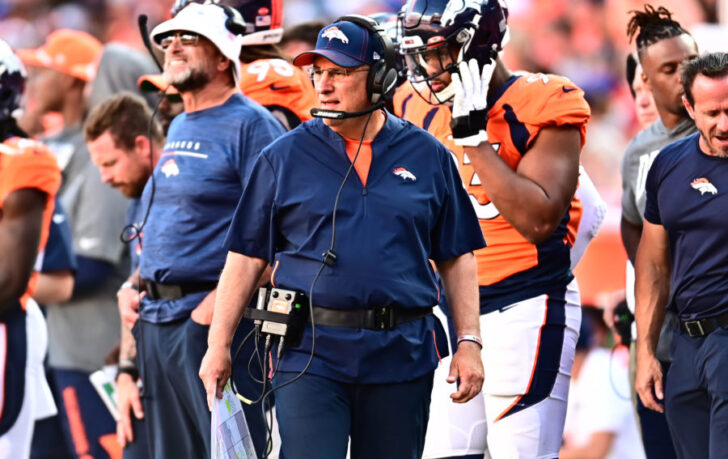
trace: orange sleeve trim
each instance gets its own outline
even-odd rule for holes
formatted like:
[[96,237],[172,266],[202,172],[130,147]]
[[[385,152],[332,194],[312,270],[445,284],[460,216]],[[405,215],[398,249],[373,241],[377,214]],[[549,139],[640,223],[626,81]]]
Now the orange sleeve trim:
[[433,336],[433,342],[435,347],[437,358],[438,356],[438,361],[442,361],[442,358],[437,345],[436,333],[434,329],[432,332]]
[[276,275],[280,260],[277,260],[274,267],[272,271],[271,278],[271,283],[274,288],[276,287],[275,280],[275,275]]

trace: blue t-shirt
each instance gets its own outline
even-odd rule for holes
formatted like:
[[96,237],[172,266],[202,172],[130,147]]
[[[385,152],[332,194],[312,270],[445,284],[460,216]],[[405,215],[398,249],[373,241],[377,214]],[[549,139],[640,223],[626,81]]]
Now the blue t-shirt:
[[728,311],[728,249],[725,244],[728,239],[728,159],[707,155],[701,151],[698,144],[699,134],[694,134],[663,149],[657,156],[647,176],[646,188],[647,198],[645,219],[651,223],[661,225],[666,229],[669,239],[669,255],[671,266],[670,302],[669,307],[677,313],[681,320],[692,320],[715,316]]
[[[482,233],[450,153],[434,137],[409,123],[388,114],[386,123],[372,143],[372,160],[366,187],[362,184],[356,172],[351,173],[342,191],[336,216],[335,264],[324,269],[315,286],[313,304],[330,308],[357,309],[396,305],[407,308],[436,306],[440,295],[435,274],[429,260],[442,261],[451,259],[484,246]],[[238,207],[225,244],[230,250],[269,261],[273,267],[273,285],[308,293],[332,237],[332,213],[337,192],[350,165],[343,138],[317,119],[303,124],[272,144],[256,159],[251,175]],[[441,340],[438,350],[434,337],[443,333],[439,321],[432,317],[404,323],[391,332],[320,326],[316,327],[316,355],[309,372],[346,382],[377,383],[411,380],[434,370],[440,354],[445,356],[446,346]],[[311,345],[311,330],[308,326],[302,345],[285,353],[280,366],[281,371],[300,371],[308,361]]]
[[[217,282],[227,254],[222,245],[253,160],[265,146],[284,133],[282,126],[267,110],[240,94],[236,94],[219,106],[190,113],[182,113],[174,119],[169,129],[167,140],[154,173],[156,187],[148,219],[142,235],[143,252],[139,261],[142,279],[164,284]],[[158,323],[187,317],[208,292],[200,292],[188,295],[176,301],[152,301],[147,298],[143,300],[141,316],[145,320]],[[152,183],[148,180],[141,199],[145,206],[150,200]]]
[[46,273],[69,270],[75,271],[77,267],[75,255],[73,248],[73,242],[69,220],[58,198],[55,199],[55,208],[49,230],[48,241],[44,250],[43,255],[40,272]]

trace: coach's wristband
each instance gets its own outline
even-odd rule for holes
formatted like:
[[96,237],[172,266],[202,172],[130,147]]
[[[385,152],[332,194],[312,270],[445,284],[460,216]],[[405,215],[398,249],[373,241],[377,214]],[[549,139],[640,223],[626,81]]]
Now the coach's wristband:
[[136,381],[139,377],[139,372],[137,368],[133,367],[119,367],[117,371],[116,379],[118,380],[118,377],[122,374],[127,374],[131,376],[134,381]]
[[473,342],[479,345],[482,350],[483,346],[481,338],[475,335],[462,335],[458,337],[457,342],[458,346],[461,342],[466,341],[468,341]]
[[117,297],[118,297],[122,290],[127,288],[135,290],[139,290],[139,286],[130,281],[125,281],[119,288],[116,293]]

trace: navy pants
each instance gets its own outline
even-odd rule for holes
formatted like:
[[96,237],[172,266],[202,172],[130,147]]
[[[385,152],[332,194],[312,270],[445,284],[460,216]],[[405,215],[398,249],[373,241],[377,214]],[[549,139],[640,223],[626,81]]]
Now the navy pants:
[[[200,365],[207,348],[208,327],[198,324],[188,318],[160,325],[139,320],[133,330],[140,360],[140,371],[144,386],[142,400],[145,412],[145,422],[148,435],[147,440],[155,458],[210,458],[211,438],[211,420],[204,387],[198,375]],[[250,432],[258,455],[262,456],[265,445],[266,428],[260,406],[248,406],[243,407]],[[237,388],[244,393],[255,393],[260,391],[260,385],[246,374],[237,372],[233,375]],[[252,327],[252,322],[243,319],[233,342],[233,350]],[[249,342],[240,354],[247,357],[254,351],[253,342]]]
[[[298,380],[276,391],[276,411],[282,445],[280,458],[289,459],[320,458],[335,459],[346,457],[348,441],[351,436],[351,459],[375,458],[380,459],[419,459],[422,455],[427,424],[434,371],[413,381],[387,384],[348,384],[312,374],[306,374]],[[277,387],[297,375],[293,373],[279,373],[273,379],[273,386]]]
[[728,330],[720,328],[709,335],[699,338],[692,338],[680,332],[674,335],[672,346],[672,364],[666,376],[665,407],[667,419],[677,454],[679,458],[714,458],[725,457],[728,452]]

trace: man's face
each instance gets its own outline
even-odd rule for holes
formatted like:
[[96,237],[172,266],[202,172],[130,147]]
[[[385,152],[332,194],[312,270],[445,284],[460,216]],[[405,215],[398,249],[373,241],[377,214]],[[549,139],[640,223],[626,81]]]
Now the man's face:
[[143,152],[143,146],[136,147],[128,151],[116,146],[110,133],[106,131],[96,139],[87,143],[91,159],[99,169],[102,181],[117,189],[128,198],[136,198],[141,196],[144,187],[150,175],[151,166],[149,162],[149,156]]
[[193,91],[204,87],[210,82],[215,74],[215,67],[220,54],[216,47],[209,40],[200,36],[194,44],[183,44],[183,40],[178,37],[165,49],[164,76],[165,81],[181,92]]
[[453,55],[448,45],[435,47],[430,51],[417,55],[418,64],[423,67],[428,77],[434,77],[430,82],[430,89],[436,93],[441,91],[447,87],[451,82],[451,76],[449,72],[442,71],[453,63]]
[[654,122],[659,117],[652,94],[643,79],[641,68],[638,67],[632,84],[632,88],[635,94],[635,112],[641,129],[645,128]]
[[686,108],[693,119],[701,135],[699,143],[702,150],[706,153],[721,157],[728,158],[728,76],[710,78],[703,75],[698,75],[693,82],[692,91],[694,102],[692,106],[684,99]]
[[33,107],[33,111],[40,114],[44,114],[50,111],[55,111],[59,112],[63,110],[65,90],[71,86],[75,78],[52,69],[33,66],[28,66],[28,83],[26,91],[29,105]]
[[698,50],[695,41],[687,33],[679,36],[662,40],[649,46],[642,52],[640,60],[648,86],[652,93],[657,107],[673,114],[685,114],[682,102],[682,88],[679,73],[679,65],[686,60],[698,56]]
[[[321,70],[320,78],[314,77],[314,86],[319,102],[320,109],[350,112],[365,110],[371,106],[366,89],[367,78],[369,68],[365,66],[349,68],[339,67],[327,59],[317,55],[313,62],[313,70]],[[329,126],[339,123],[343,120],[334,120],[324,119]],[[328,71],[339,72],[346,72],[346,75],[332,76]]]

